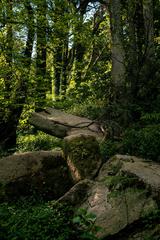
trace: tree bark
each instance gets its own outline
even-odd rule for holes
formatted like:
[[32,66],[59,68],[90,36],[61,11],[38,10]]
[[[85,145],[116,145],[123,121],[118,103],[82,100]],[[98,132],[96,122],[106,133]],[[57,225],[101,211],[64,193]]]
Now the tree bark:
[[151,0],[143,0],[143,16],[144,20],[145,36],[145,44],[147,49],[146,50],[146,57],[147,59],[154,58],[155,54],[154,43],[154,31],[153,14],[153,1]]
[[43,1],[38,3],[37,8],[37,49],[36,68],[36,76],[37,80],[36,85],[37,83],[36,90],[36,109],[42,108],[45,106],[46,98],[46,93],[47,89],[46,84],[46,61],[47,51],[46,47],[47,43],[46,41],[47,27],[47,20],[46,16],[47,12],[47,4],[46,0]]
[[121,101],[124,93],[125,77],[125,71],[126,73],[125,66],[125,54],[122,41],[122,28],[121,15],[122,17],[121,8],[121,0],[114,0],[116,1],[111,1],[110,8],[110,14],[111,34],[112,39],[111,48],[112,68],[112,69],[111,73],[113,85],[114,85],[114,92],[115,90],[114,97],[114,101]]
[[57,47],[56,46],[54,57],[54,79],[55,77],[54,82],[54,93],[55,101],[60,95],[61,79],[62,75],[62,57],[63,49],[61,41]]
[[10,95],[12,91],[12,60],[13,50],[13,29],[11,21],[12,21],[13,17],[13,2],[12,0],[8,0],[6,6],[6,11],[7,9],[6,15],[7,13],[6,28],[6,48],[5,55],[7,67],[6,71],[5,80],[5,98],[7,102],[10,98]]
[[137,45],[136,30],[135,18],[136,10],[136,1],[134,0],[128,0],[127,5],[127,11],[128,29],[128,43],[127,48],[128,52],[126,53],[127,57],[127,81],[129,85],[130,89],[129,90],[129,98],[132,103],[135,103],[137,95],[138,89],[138,79],[139,69],[140,67],[138,63],[138,58],[139,60],[138,53]]

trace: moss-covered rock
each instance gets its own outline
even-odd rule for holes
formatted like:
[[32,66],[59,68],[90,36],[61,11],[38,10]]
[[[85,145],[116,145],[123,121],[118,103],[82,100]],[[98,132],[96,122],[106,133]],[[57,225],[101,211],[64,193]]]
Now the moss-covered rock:
[[40,151],[36,152],[30,152],[21,154],[17,154],[6,157],[0,159],[0,201],[18,198],[21,196],[26,196],[36,194],[40,195],[42,198],[51,199],[57,199],[73,186],[73,182],[70,175],[66,162],[61,151]]
[[64,152],[65,158],[69,167],[74,182],[78,182],[78,181],[86,178],[89,179],[93,179],[96,175],[101,165],[101,159],[99,145],[95,137],[91,135],[85,134],[75,134],[77,135],[72,135],[65,138],[64,141]]
[[[140,221],[153,212],[159,211],[160,205],[160,165],[153,162],[131,156],[121,155],[116,155],[107,162],[103,164],[96,178],[92,181],[84,180],[79,182],[67,193],[59,201],[69,202],[78,208],[85,208],[88,212],[96,215],[95,225],[101,227],[102,231],[98,232],[98,237],[106,237],[105,240],[114,239],[122,240],[125,234],[131,235],[127,233],[130,226],[134,228],[132,232],[134,236],[139,236],[134,240],[144,239],[148,238],[138,238],[140,235],[135,224]],[[113,237],[123,230],[123,235],[119,238],[115,238]],[[144,236],[148,236],[145,234],[153,234],[145,232],[147,231],[143,228]],[[158,224],[155,230],[159,230]],[[131,239],[126,237],[125,240]]]

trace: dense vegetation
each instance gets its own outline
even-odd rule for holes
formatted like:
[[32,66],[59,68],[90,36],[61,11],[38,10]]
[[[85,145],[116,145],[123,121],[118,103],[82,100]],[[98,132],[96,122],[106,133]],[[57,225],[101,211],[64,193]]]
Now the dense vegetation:
[[139,1],[135,0],[110,2],[106,1],[61,1],[57,0],[51,1],[26,0],[28,1],[3,0],[0,9],[0,36],[1,44],[0,67],[0,143],[1,151],[14,151],[19,148],[19,140],[23,135],[32,134],[32,128],[26,123],[31,111],[37,111],[48,106],[58,107],[83,116],[87,116],[101,123],[107,139],[106,148],[111,147],[107,156],[111,155],[118,151],[141,156],[158,160],[159,154],[159,122],[160,118],[159,109],[160,104],[159,42],[159,31],[160,27],[159,12],[159,0]]
[[84,209],[80,209],[78,213],[75,216],[73,210],[70,206],[59,204],[53,201],[53,202],[46,203],[35,198],[29,199],[22,199],[15,203],[4,203],[0,205],[0,239],[5,240],[13,239],[16,240],[25,239],[42,240],[62,240],[66,239],[71,240],[89,239],[96,240],[95,233],[100,229],[94,224],[95,220],[95,216],[92,214],[88,214]]
[[[21,152],[42,149],[46,150],[61,146],[61,141],[34,130],[27,122],[29,116],[32,111],[38,111],[48,106],[59,108],[75,114],[88,117],[100,123],[104,132],[105,138],[100,144],[104,162],[115,153],[121,153],[135,155],[154,160],[160,162],[160,49],[160,0],[119,0],[115,1],[101,0],[22,0],[2,0],[0,6],[0,154],[3,155],[17,151]],[[8,206],[2,205],[2,219],[3,231],[11,226],[18,231],[19,227],[14,225],[14,216],[19,216],[20,225],[28,212],[15,210],[14,206]],[[43,226],[42,234],[55,226],[59,232],[57,239],[69,239],[61,236],[60,223],[66,220],[57,218],[49,225]],[[9,237],[0,236],[1,239],[22,239],[12,234],[23,234],[26,230],[24,225],[20,232],[15,233],[11,228],[8,233]],[[49,216],[48,206],[44,205],[38,222]],[[8,225],[4,226],[3,218],[7,218],[9,210],[12,216]],[[28,217],[29,221],[35,221],[34,217],[35,211],[39,211],[37,206]],[[63,231],[69,231],[70,222]],[[31,230],[31,234],[35,231],[34,226]]]

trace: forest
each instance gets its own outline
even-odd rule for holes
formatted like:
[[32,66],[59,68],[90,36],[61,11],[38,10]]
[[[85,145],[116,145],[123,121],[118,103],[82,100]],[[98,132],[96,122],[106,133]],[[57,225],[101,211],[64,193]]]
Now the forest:
[[[99,143],[101,157],[103,164],[116,154],[131,155],[153,161],[158,165],[160,161],[160,0],[154,0],[20,0],[1,0],[0,7],[0,157],[4,158],[13,154],[43,150],[48,151],[61,148],[63,144],[62,140],[38,130],[28,122],[33,112],[39,113],[48,108],[53,108],[71,114],[89,119],[100,126],[103,138]],[[54,212],[50,210],[54,204],[45,201],[34,194],[29,200],[24,199],[19,202],[3,202],[0,207],[0,240],[36,239],[48,240],[97,239],[96,230],[92,225],[92,216],[83,211],[77,216],[72,218],[72,208],[55,204]],[[22,225],[26,217],[25,208],[28,208],[28,221],[31,227],[34,218],[38,217],[35,225],[27,230],[29,225]],[[159,239],[160,233],[159,229],[159,237],[141,238],[148,240]],[[160,223],[160,211],[155,217]],[[52,228],[56,229],[52,236],[50,233]],[[64,223],[66,227],[62,231],[61,227]],[[17,225],[21,225],[20,230]],[[2,187],[0,183],[0,192]]]

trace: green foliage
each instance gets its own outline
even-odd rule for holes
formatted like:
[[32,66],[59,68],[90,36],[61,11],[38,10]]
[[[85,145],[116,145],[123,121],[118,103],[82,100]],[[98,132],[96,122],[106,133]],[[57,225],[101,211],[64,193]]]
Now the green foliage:
[[46,240],[53,239],[60,240],[65,239],[69,239],[69,236],[72,232],[71,228],[69,228],[71,223],[71,215],[70,217],[71,209],[60,205],[54,205],[47,203],[40,204],[35,206],[29,205],[25,202],[22,206],[14,206],[7,204],[2,204],[0,208],[1,229],[0,234],[0,239],[6,240],[11,239],[17,240],[24,239],[41,239]]
[[101,155],[103,159],[103,161],[105,161],[114,155],[118,152],[120,147],[120,143],[116,141],[112,140],[105,140],[107,141],[102,141],[104,142],[100,143],[100,149]]
[[159,240],[159,236],[153,236],[151,233],[150,237],[148,233],[147,236],[144,236],[144,240]]
[[22,135],[24,134],[19,134],[17,138],[17,151],[20,152],[30,151],[43,150],[52,150],[52,149],[61,147],[61,140],[58,139],[53,136],[51,136],[39,131],[35,134],[28,134]]
[[160,113],[158,112],[154,112],[150,113],[146,113],[142,115],[141,120],[143,122],[146,124],[158,124],[160,121]]
[[152,228],[153,227],[155,222],[159,222],[160,220],[160,210],[158,210],[160,209],[156,210],[147,214],[147,217],[146,215],[144,219],[143,220],[143,224],[144,222],[147,228]]
[[80,208],[82,209],[79,209],[73,219],[73,223],[76,224],[77,229],[81,232],[81,238],[83,239],[98,240],[98,238],[94,235],[96,234],[103,229],[95,225],[96,217],[96,215],[92,213],[88,213],[86,209]]
[[74,104],[70,107],[69,111],[76,115],[78,115],[90,118],[97,121],[103,116],[105,109],[105,102],[101,101],[102,100],[88,98],[84,101],[82,101],[79,103]]
[[11,239],[14,240],[19,240],[23,239],[30,240],[30,239],[37,240],[74,240],[89,239],[93,240],[97,239],[94,234],[100,229],[94,226],[95,216],[92,215],[83,210],[79,212],[74,217],[74,212],[72,207],[54,202],[47,202],[49,203],[41,202],[37,202],[33,200],[28,199],[24,199],[14,204],[4,203],[0,205],[0,239],[5,240]]
[[118,175],[116,176],[110,176],[106,177],[105,183],[108,188],[110,189],[123,190],[128,187],[135,186],[136,186],[137,179],[135,178],[137,177],[131,177]]
[[146,158],[157,161],[160,161],[159,156],[160,158],[160,125],[158,124],[156,125],[149,125],[143,128],[133,128],[126,130],[123,141],[123,153],[127,153],[127,154],[140,156]]
[[145,237],[144,235],[144,240],[159,240],[159,237],[160,225],[158,225],[160,222],[160,210],[159,209],[152,212],[147,214],[148,215],[144,217],[142,221],[145,226],[146,232]]
[[79,96],[78,95],[76,99],[76,96],[70,96],[70,98],[59,100],[61,101],[56,101],[52,103],[51,104],[50,106],[55,108],[60,109],[79,116],[86,117],[93,119],[97,121],[105,114],[106,109],[106,105],[104,101],[95,98],[94,100],[92,97],[88,97],[87,99],[79,98]]

